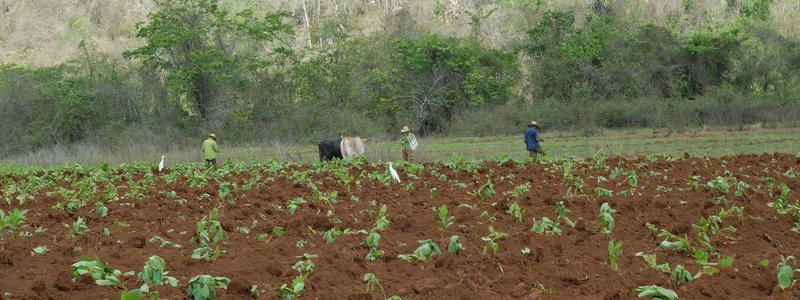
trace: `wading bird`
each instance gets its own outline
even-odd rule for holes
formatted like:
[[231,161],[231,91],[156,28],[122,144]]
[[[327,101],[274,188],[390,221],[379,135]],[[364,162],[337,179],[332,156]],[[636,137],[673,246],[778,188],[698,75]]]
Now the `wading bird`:
[[390,174],[392,178],[395,182],[400,183],[400,179],[397,172],[395,170],[392,165],[392,162],[389,162],[389,168]]
[[166,157],[162,155],[161,161],[160,162],[158,166],[158,169],[160,173],[164,168],[164,159]]

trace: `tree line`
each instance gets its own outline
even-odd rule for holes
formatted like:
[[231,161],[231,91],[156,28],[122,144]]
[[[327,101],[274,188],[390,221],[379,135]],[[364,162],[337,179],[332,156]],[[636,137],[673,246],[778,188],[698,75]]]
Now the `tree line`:
[[436,34],[414,22],[406,8],[387,16],[382,33],[361,36],[337,23],[317,27],[313,37],[332,41],[323,47],[296,47],[298,28],[288,21],[289,13],[281,11],[228,10],[214,0],[165,0],[135,29],[143,44],[115,58],[96,51],[90,43],[81,43],[82,57],[56,66],[30,68],[18,65],[0,65],[0,122],[5,131],[0,142],[3,157],[57,144],[96,143],[109,147],[125,147],[137,143],[179,144],[191,142],[209,131],[216,131],[225,142],[241,143],[272,140],[305,143],[346,134],[366,136],[393,136],[402,125],[409,125],[422,135],[480,135],[515,134],[531,119],[539,119],[545,129],[582,130],[628,127],[683,127],[704,125],[795,124],[800,107],[800,49],[798,42],[780,34],[771,20],[769,0],[756,1],[720,26],[689,30],[619,17],[609,1],[596,1],[579,15],[573,10],[542,9],[529,3],[518,8],[530,10],[531,17],[520,38],[499,49],[483,43],[480,22],[492,12],[476,13],[471,17],[475,26],[467,37]]

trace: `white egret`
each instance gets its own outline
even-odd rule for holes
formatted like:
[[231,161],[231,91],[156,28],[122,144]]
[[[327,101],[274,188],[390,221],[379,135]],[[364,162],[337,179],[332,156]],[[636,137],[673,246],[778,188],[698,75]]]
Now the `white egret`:
[[160,163],[159,162],[158,169],[160,173],[164,168],[164,162],[165,156],[162,155],[162,157]]
[[400,179],[398,174],[394,169],[392,165],[392,162],[389,162],[389,168],[390,174],[392,178],[395,182],[400,183]]

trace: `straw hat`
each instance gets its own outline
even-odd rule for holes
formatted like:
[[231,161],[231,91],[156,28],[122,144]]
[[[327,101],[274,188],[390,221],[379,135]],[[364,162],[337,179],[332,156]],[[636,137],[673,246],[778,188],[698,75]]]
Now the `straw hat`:
[[539,126],[537,122],[535,121],[531,121],[531,123],[527,126],[530,127],[536,127],[538,128]]
[[409,132],[410,130],[408,126],[404,126],[401,130],[400,132],[403,133]]
[[208,136],[214,139],[216,139],[217,138],[215,134],[214,133],[210,133]]

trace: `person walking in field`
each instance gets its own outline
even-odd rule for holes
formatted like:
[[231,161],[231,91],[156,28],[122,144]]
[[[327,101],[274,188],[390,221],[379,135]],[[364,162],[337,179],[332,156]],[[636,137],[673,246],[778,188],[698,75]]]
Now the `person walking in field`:
[[417,140],[414,134],[410,132],[409,126],[404,126],[400,131],[403,136],[402,136],[401,140],[403,148],[403,160],[409,162],[413,161],[414,152],[418,144]]
[[538,123],[536,121],[532,121],[528,126],[524,134],[524,139],[526,144],[526,148],[531,158],[537,159],[538,154],[546,155],[542,148],[540,144],[543,140],[540,136]]
[[210,133],[207,139],[203,143],[202,147],[204,158],[206,162],[207,166],[214,167],[214,169],[217,165],[216,158],[219,153],[220,153],[220,149],[216,141],[216,136],[214,133]]

